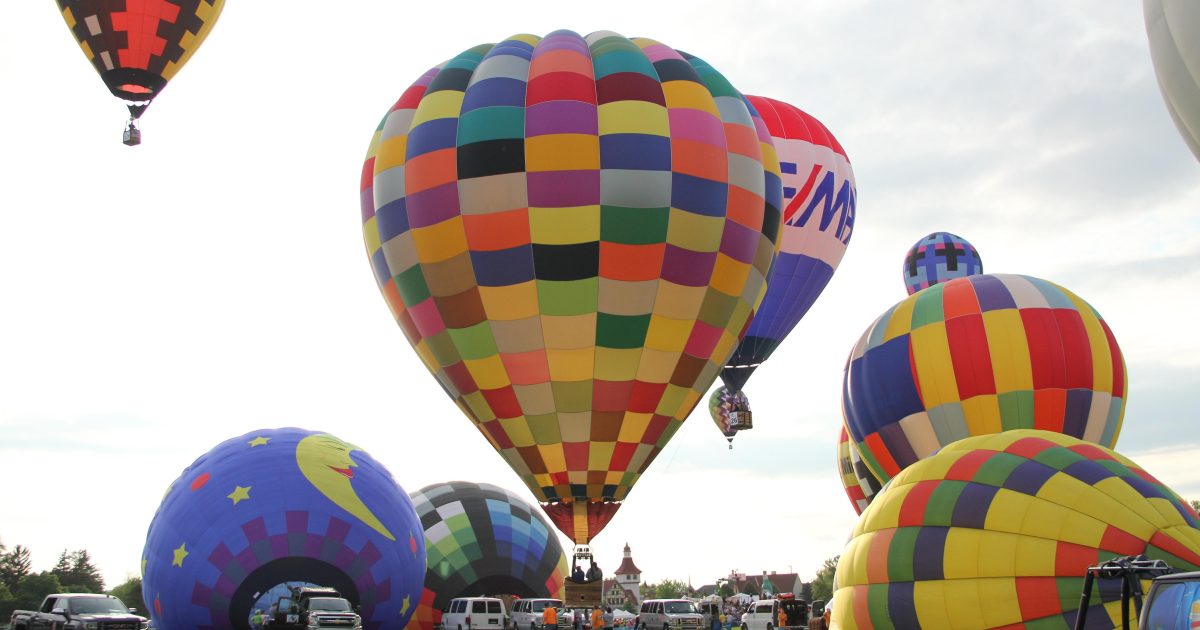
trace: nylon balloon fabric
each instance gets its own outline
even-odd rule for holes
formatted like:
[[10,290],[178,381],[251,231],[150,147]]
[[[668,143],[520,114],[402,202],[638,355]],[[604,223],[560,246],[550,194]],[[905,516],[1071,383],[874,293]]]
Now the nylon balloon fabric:
[[742,389],[757,365],[767,360],[813,305],[832,277],[844,254],[853,232],[857,206],[856,183],[850,161],[840,143],[820,121],[796,107],[780,101],[760,96],[746,97],[761,116],[771,136],[779,161],[782,180],[784,209],[778,258],[769,279],[767,292],[744,337],[727,363],[720,378],[734,391]]
[[337,588],[352,604],[360,605],[365,627],[403,629],[419,601],[426,562],[424,535],[411,501],[385,468],[364,451],[329,434],[294,428],[258,430],[223,442],[200,457],[171,484],[150,525],[143,554],[143,596],[157,627],[177,629],[249,629],[251,612],[260,595],[283,583],[308,583]]
[[864,332],[852,351],[844,372],[842,404],[847,427],[864,461],[881,481],[957,439],[1015,429],[1039,429],[1057,431],[1111,448],[1117,442],[1125,406],[1127,375],[1123,355],[1112,332],[1097,311],[1073,293],[1053,283],[1033,277],[1002,274],[980,274],[938,284],[914,294],[885,312]]
[[[1116,557],[1143,554],[1182,571],[1200,571],[1200,519],[1188,504],[1137,464],[1111,450],[1058,433],[1035,430],[1018,430],[963,439],[901,472],[879,494],[858,521],[838,563],[833,618],[843,630],[874,628],[1073,628],[1087,568]],[[1121,626],[1121,580],[1100,580],[1088,603],[1087,628],[1112,628]]]
[[781,187],[770,136],[741,95],[709,64],[654,41],[598,32],[585,37],[559,30],[543,38],[526,34],[471,48],[428,72],[406,90],[376,131],[364,166],[361,186],[364,239],[377,282],[405,336],[443,388],[529,487],[556,525],[574,541],[584,543],[599,531],[716,378],[763,294],[779,228]]
[[1200,4],[1190,0],[1143,0],[1144,15],[1150,51],[1157,81],[1170,116],[1190,150],[1200,161],[1200,42]]
[[930,286],[957,278],[983,273],[982,261],[975,247],[963,238],[948,232],[934,232],[922,238],[910,248],[905,257],[902,271],[907,292],[911,295]]
[[155,98],[195,52],[208,35],[223,9],[224,0],[56,0],[63,17],[87,57],[112,93],[125,101],[147,102]]
[[409,628],[430,630],[440,623],[442,611],[452,598],[483,593],[504,593],[524,598],[537,597],[561,599],[564,580],[567,575],[567,558],[552,526],[535,506],[509,491],[490,484],[456,481],[429,485],[410,495],[424,530],[428,564],[423,593]]
[[849,435],[843,423],[837,445],[837,463],[839,478],[856,514],[861,514],[881,489],[881,484],[864,464],[855,447],[849,439]]

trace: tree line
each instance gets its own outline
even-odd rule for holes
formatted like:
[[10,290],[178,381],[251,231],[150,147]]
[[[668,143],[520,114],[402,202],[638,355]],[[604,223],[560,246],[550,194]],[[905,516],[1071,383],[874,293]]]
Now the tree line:
[[29,548],[18,544],[10,549],[0,541],[0,624],[7,623],[14,609],[37,609],[46,595],[53,593],[110,593],[123,601],[127,606],[137,608],[140,614],[146,615],[146,607],[142,599],[140,578],[132,578],[106,592],[104,581],[86,549],[71,551],[64,549],[54,567],[48,571],[33,573],[32,568],[32,556]]

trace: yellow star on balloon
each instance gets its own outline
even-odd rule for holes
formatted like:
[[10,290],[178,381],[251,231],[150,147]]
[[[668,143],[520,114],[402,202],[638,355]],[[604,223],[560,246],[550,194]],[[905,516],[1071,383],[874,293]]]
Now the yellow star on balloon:
[[409,609],[410,605],[410,598],[407,594],[402,601],[402,607],[400,610],[400,614],[402,615],[406,614]]
[[243,487],[239,485],[236,485],[234,491],[226,496],[233,501],[233,505],[237,505],[240,501],[249,499],[250,497],[249,492],[252,487]]
[[180,547],[173,550],[173,558],[172,565],[182,567],[184,559],[190,554],[185,547],[187,543],[181,543]]
[[248,442],[251,447],[256,447],[262,445],[266,445],[271,438],[261,437],[263,436],[259,436]]

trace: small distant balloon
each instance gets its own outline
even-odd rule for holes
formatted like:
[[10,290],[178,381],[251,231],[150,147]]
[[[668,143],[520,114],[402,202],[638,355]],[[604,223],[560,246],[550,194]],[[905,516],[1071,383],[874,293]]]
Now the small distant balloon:
[[717,427],[726,438],[732,449],[732,440],[739,430],[752,428],[750,417],[750,409],[747,397],[740,390],[735,391],[723,386],[713,391],[709,399],[709,411],[712,418]]
[[911,295],[925,288],[954,279],[984,273],[980,256],[974,246],[965,239],[949,232],[934,232],[922,238],[910,248],[904,260],[903,273],[907,293]]

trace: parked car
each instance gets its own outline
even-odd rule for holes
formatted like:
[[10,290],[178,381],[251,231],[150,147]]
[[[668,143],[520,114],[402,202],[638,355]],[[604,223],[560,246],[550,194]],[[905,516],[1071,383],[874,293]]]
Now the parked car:
[[685,599],[652,599],[643,602],[638,617],[638,630],[701,630],[703,626],[703,619],[693,602]]
[[742,618],[741,630],[779,630],[785,628],[800,628],[807,630],[809,615],[808,603],[801,599],[797,599],[789,594],[785,594],[776,599],[759,600],[753,603]]
[[147,618],[134,614],[137,610],[128,608],[120,599],[110,595],[60,593],[46,596],[38,610],[15,610],[10,619],[10,630],[41,630],[45,629],[66,630],[89,630],[101,627],[107,630],[144,630],[148,624]]
[[300,619],[307,629],[330,628],[344,628],[352,630],[362,630],[362,623],[361,618],[354,610],[348,600],[339,597],[310,596],[303,599],[300,608]]
[[506,616],[502,599],[486,597],[467,597],[452,599],[442,617],[442,626],[444,630],[504,630],[506,623]]
[[540,630],[543,626],[543,612],[547,606],[553,606],[558,612],[560,616],[564,614],[563,603],[560,599],[542,598],[529,598],[517,600],[513,603],[510,618],[510,625],[513,630]]

